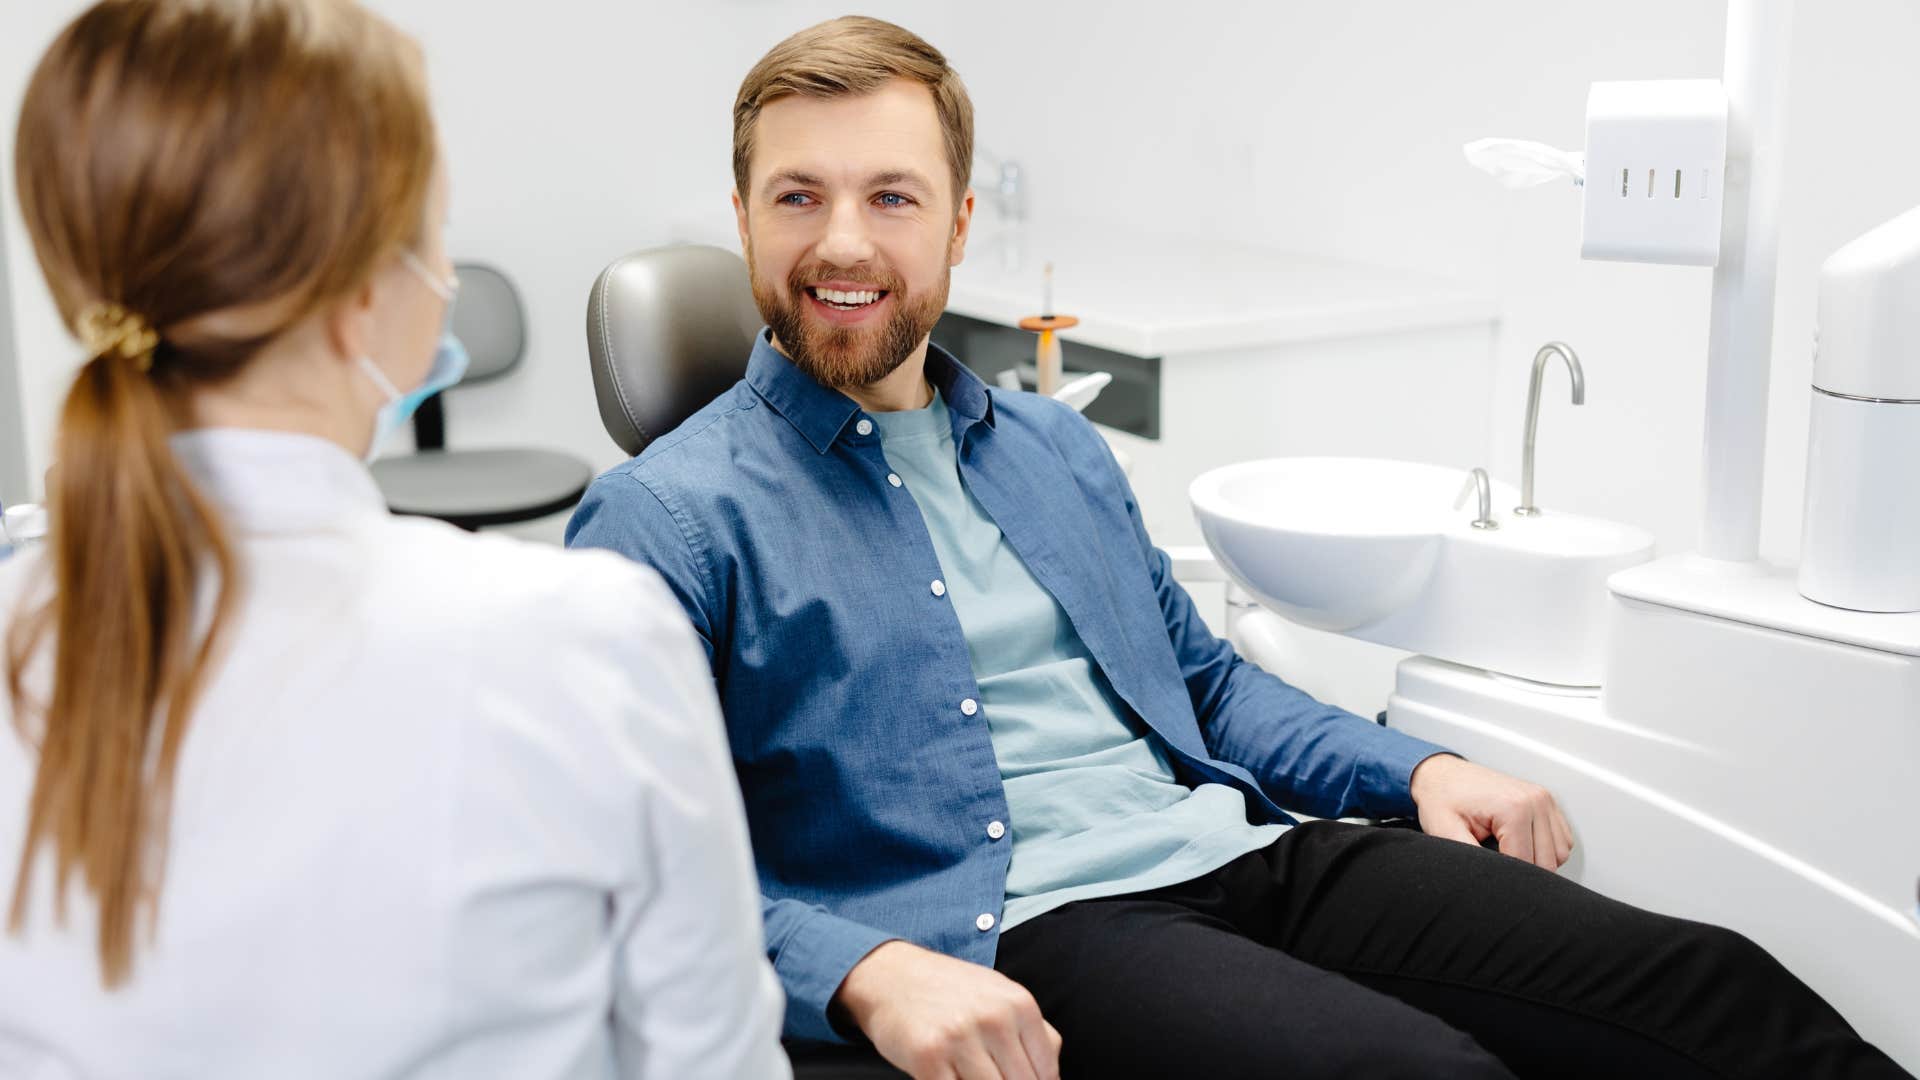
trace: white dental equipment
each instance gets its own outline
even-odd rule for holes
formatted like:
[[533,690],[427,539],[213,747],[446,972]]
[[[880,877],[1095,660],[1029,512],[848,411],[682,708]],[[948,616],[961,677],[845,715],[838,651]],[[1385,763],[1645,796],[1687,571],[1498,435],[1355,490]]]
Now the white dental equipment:
[[[1601,636],[1598,695],[1578,696],[1511,676],[1524,670],[1517,642],[1484,662],[1441,650],[1475,636],[1394,643],[1423,654],[1399,662],[1386,723],[1553,790],[1580,838],[1564,875],[1626,902],[1731,927],[1763,944],[1907,1069],[1920,1069],[1920,1029],[1911,1022],[1920,993],[1920,860],[1904,829],[1920,779],[1920,592],[1912,592],[1920,521],[1920,216],[1900,217],[1839,252],[1823,273],[1803,569],[1763,563],[1759,542],[1794,6],[1791,0],[1728,0],[1726,34],[1722,187],[1696,185],[1690,169],[1715,155],[1713,96],[1694,86],[1694,107],[1616,108],[1598,88],[1588,103],[1619,114],[1623,151],[1659,160],[1601,161],[1590,129],[1581,199],[1608,198],[1621,213],[1622,255],[1589,251],[1609,220],[1585,207],[1584,254],[1713,266],[1706,363],[1699,549],[1610,573],[1589,610],[1525,597],[1512,615],[1562,614],[1564,630]],[[1378,628],[1410,614],[1461,624],[1492,609],[1485,587],[1446,598],[1415,590],[1370,624],[1338,632],[1358,641],[1381,641]],[[1485,580],[1517,581],[1520,565],[1499,543],[1552,516],[1517,520],[1454,549],[1483,556]],[[1523,152],[1488,146],[1513,175],[1571,174],[1572,154]],[[1386,482],[1387,462],[1374,462],[1368,496],[1404,517],[1420,506]],[[1421,494],[1447,500],[1461,484],[1458,470],[1448,470]],[[1358,542],[1345,555],[1336,584],[1355,584]],[[1669,146],[1653,133],[1665,121],[1694,134]],[[1568,542],[1543,554],[1576,566],[1583,552]],[[1470,580],[1440,561],[1428,581]],[[1239,617],[1241,627],[1285,625],[1258,612]],[[1264,662],[1258,643],[1235,631],[1251,661]],[[1697,219],[1717,201],[1711,230]]]
[[1806,598],[1837,607],[1870,612],[1920,612],[1920,208],[1895,218],[1842,247],[1821,268],[1799,590]]

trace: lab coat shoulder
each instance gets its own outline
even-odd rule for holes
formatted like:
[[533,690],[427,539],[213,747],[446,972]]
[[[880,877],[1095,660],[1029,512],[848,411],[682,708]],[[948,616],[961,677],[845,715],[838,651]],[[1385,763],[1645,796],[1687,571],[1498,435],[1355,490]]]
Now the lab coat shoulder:
[[776,1078],[789,1075],[778,1041],[785,1001],[766,958],[744,811],[706,661],[677,601],[655,571],[610,551],[561,549],[493,537],[451,536],[422,526],[395,546],[443,557],[429,573],[495,583],[461,614],[489,623],[475,652],[498,689],[468,703],[476,730],[462,744],[462,823],[458,865],[488,867],[525,881],[584,880],[599,884],[609,898],[604,917],[615,938],[613,1015],[616,1055],[622,1066],[675,1077]]
[[380,541],[379,571],[371,587],[395,617],[459,643],[485,668],[478,676],[487,683],[510,684],[522,676],[535,684],[552,684],[563,674],[598,664],[636,684],[654,682],[657,671],[683,661],[692,636],[683,613],[653,569],[604,551],[577,551],[495,535],[473,535],[420,519],[394,519]]
[[477,643],[537,635],[551,644],[589,645],[634,635],[671,635],[684,628],[675,605],[655,603],[662,597],[660,580],[648,568],[602,553],[571,551],[493,534],[470,534],[425,519],[391,518],[380,532],[376,591],[412,611],[412,618],[432,618],[432,612],[464,627]]
[[467,733],[470,763],[547,774],[537,779],[571,791],[589,815],[614,810],[611,820],[634,821],[635,801],[676,784],[674,769],[697,768],[702,777],[729,781],[722,728],[703,655],[679,605],[655,571],[607,551],[575,551],[498,536],[470,535],[433,522],[393,518],[381,538],[380,568],[374,586],[393,618],[450,644],[449,670],[466,670],[469,686],[451,688],[462,705],[451,719],[471,718],[477,729]]

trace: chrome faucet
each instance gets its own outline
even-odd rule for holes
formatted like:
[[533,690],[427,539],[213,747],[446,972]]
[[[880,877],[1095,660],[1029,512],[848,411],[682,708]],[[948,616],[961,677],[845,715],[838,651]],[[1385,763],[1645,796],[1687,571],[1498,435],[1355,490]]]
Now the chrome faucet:
[[1513,511],[1518,516],[1536,516],[1541,512],[1534,502],[1534,462],[1541,389],[1545,365],[1551,356],[1558,354],[1566,361],[1572,381],[1572,403],[1577,406],[1584,404],[1584,377],[1581,365],[1571,347],[1559,342],[1549,342],[1537,352],[1533,362],[1527,408],[1522,466],[1522,504]]
[[1490,481],[1487,470],[1477,467],[1472,469],[1465,484],[1454,502],[1454,509],[1458,509],[1470,491],[1475,492],[1477,496],[1477,516],[1471,523],[1473,528],[1484,530],[1499,529],[1498,523],[1492,518]]

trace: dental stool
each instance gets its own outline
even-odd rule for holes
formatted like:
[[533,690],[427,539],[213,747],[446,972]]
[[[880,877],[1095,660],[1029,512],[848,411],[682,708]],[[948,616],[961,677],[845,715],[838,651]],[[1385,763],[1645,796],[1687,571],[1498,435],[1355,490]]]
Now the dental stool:
[[[450,450],[445,448],[445,391],[427,400],[413,416],[416,453],[375,460],[370,470],[392,513],[435,518],[468,530],[530,521],[564,511],[579,501],[594,473],[590,464],[564,452],[533,448]],[[501,378],[520,364],[526,352],[525,313],[516,288],[502,272],[479,263],[457,264],[460,292],[452,313],[451,330],[468,352],[471,366],[457,387]]]

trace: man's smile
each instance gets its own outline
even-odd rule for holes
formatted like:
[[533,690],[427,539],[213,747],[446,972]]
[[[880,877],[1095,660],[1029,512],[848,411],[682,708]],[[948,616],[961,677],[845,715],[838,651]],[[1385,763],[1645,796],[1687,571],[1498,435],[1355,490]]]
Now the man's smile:
[[809,305],[819,317],[830,323],[843,326],[860,324],[869,320],[880,312],[891,291],[862,284],[833,282],[808,286],[804,290],[809,299]]

